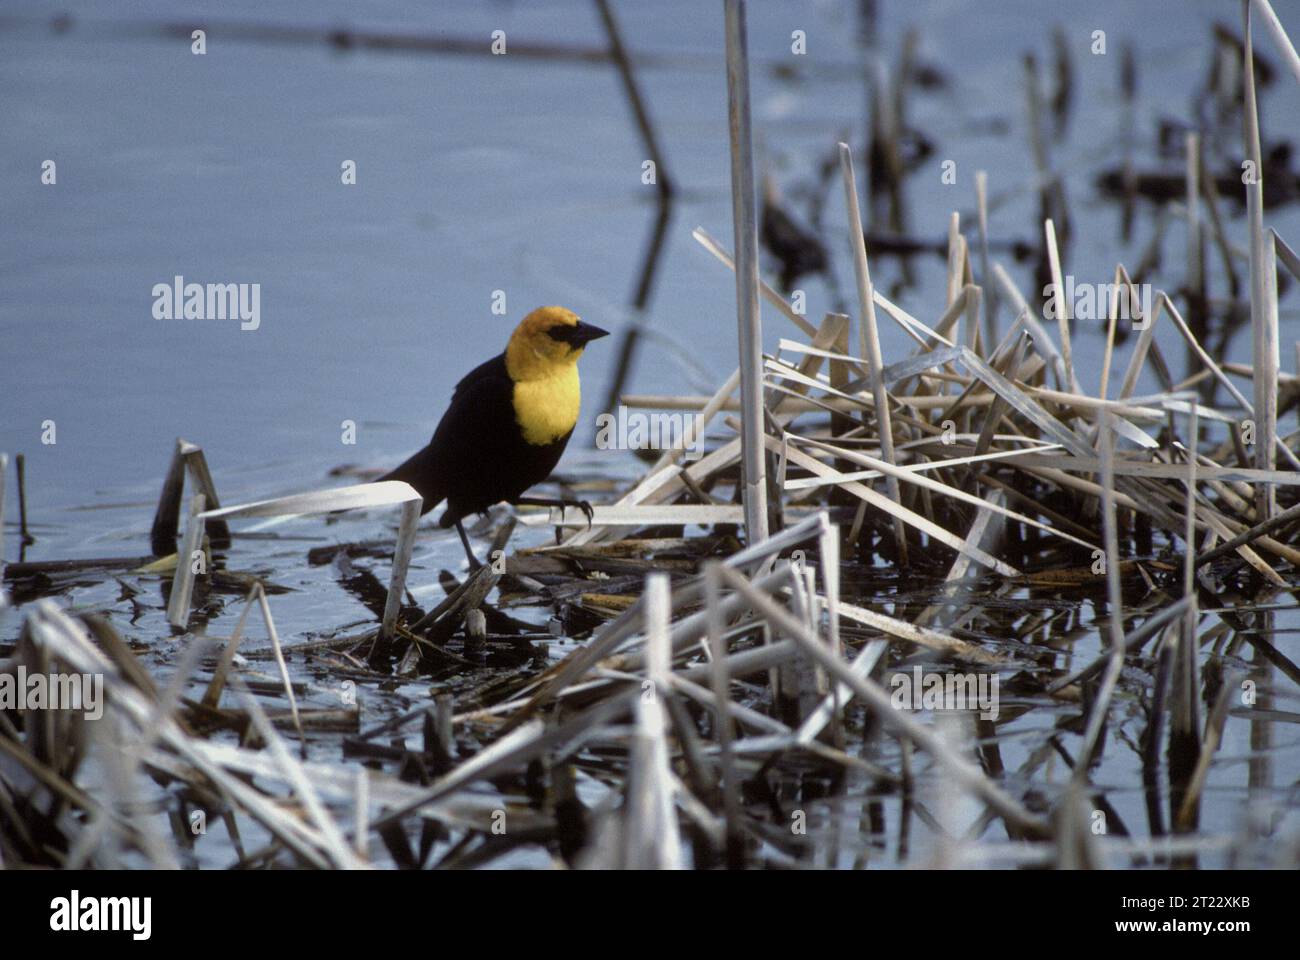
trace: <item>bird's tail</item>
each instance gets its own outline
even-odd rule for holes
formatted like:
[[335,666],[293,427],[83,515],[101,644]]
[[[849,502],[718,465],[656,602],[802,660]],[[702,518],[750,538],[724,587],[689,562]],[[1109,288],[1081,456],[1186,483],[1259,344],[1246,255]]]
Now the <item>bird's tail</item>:
[[395,480],[407,482],[420,493],[423,499],[421,514],[425,514],[447,497],[439,466],[435,461],[429,449],[425,448],[391,471],[379,478],[376,482]]

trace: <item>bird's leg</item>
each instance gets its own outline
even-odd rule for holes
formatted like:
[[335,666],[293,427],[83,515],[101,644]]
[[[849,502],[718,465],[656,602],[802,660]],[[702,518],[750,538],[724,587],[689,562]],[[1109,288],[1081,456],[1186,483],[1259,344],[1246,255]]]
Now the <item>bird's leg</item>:
[[478,560],[473,551],[466,532],[460,519],[455,520],[455,526],[458,532],[467,556],[469,564],[471,570],[478,570],[482,565]]
[[534,506],[557,507],[561,509],[561,515],[563,520],[565,507],[575,507],[580,509],[586,518],[589,529],[594,517],[594,511],[589,501],[567,498],[553,499],[545,498],[521,497],[509,502],[515,506],[525,505]]

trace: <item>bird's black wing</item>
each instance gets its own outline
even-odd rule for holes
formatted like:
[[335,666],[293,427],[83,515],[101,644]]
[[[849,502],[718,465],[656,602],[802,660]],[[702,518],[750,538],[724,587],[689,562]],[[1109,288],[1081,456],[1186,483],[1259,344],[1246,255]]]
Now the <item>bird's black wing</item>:
[[421,493],[424,501],[422,512],[426,513],[444,499],[462,497],[465,492],[484,486],[486,464],[482,455],[483,447],[498,442],[498,438],[512,430],[516,431],[512,400],[513,384],[508,375],[503,354],[478,366],[458,382],[450,403],[428,445],[380,480],[405,480]]
[[415,487],[424,498],[423,513],[446,498],[448,506],[440,521],[445,526],[467,515],[484,512],[499,501],[515,502],[529,487],[548,478],[562,454],[572,431],[549,444],[528,444],[517,420],[513,400],[515,384],[509,376],[503,354],[476,368],[458,383],[449,406],[428,445],[382,479],[403,480]]
[[469,514],[483,512],[500,501],[513,502],[530,487],[549,477],[567,444],[569,433],[549,444],[529,444],[524,438],[514,405],[514,384],[507,371],[504,353],[472,371],[457,386],[452,402],[430,444],[441,455],[441,471],[446,487],[447,509],[441,520],[444,525]]
[[475,368],[457,383],[450,403],[431,440],[430,446],[472,459],[477,451],[495,435],[507,431],[518,431],[513,404],[514,383],[508,375],[504,353]]

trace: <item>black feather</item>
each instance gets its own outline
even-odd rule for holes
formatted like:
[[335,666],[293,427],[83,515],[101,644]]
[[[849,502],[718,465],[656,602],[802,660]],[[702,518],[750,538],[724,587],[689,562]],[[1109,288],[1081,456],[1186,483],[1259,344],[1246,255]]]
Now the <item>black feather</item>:
[[536,445],[525,442],[513,406],[514,381],[508,376],[504,353],[476,367],[457,384],[449,406],[428,445],[380,479],[407,481],[424,497],[423,514],[445,499],[448,507],[439,521],[444,528],[473,513],[481,513],[500,501],[515,501],[530,487],[545,480],[557,464],[573,431],[550,444]]

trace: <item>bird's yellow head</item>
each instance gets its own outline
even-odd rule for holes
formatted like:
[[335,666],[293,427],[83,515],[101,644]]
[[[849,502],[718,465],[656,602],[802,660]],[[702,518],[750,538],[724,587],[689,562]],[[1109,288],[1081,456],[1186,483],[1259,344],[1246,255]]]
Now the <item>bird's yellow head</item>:
[[512,335],[506,350],[506,363],[509,376],[516,382],[552,378],[576,363],[588,342],[607,335],[607,331],[583,322],[570,310],[556,306],[546,306],[534,310],[523,319]]

